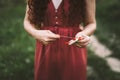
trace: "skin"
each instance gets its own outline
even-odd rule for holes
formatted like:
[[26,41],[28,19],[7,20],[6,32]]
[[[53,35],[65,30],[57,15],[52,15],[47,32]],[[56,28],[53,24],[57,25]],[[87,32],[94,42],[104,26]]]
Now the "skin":
[[[77,46],[79,47],[83,47],[87,46],[90,42],[90,35],[92,35],[96,29],[96,25],[95,14],[95,6],[96,8],[95,4],[96,0],[85,0],[86,2],[86,14],[85,12],[86,17],[84,19],[84,23],[83,21],[84,25],[84,29],[80,32],[77,33],[75,37],[77,38],[81,37],[84,39],[80,40],[79,41],[79,42],[72,44]],[[24,29],[33,37],[38,40],[43,44],[45,45],[49,44],[49,43],[54,41],[60,38],[60,35],[56,34],[55,34],[49,30],[40,30],[36,29],[35,25],[31,24],[30,23],[28,19],[28,15],[27,12],[29,9],[27,5],[26,12],[24,20]]]

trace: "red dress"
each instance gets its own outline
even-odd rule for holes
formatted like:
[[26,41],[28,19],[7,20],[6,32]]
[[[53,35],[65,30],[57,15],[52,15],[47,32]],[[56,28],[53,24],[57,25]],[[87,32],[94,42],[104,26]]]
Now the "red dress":
[[[36,43],[35,61],[35,80],[86,80],[86,62],[87,64],[86,55],[86,48],[79,48],[75,46],[71,45],[71,46],[65,44],[65,42],[71,40],[68,38],[61,37],[61,38],[47,45],[46,46],[42,44],[37,40]],[[45,16],[44,21],[43,20],[44,26],[40,28],[44,30],[50,30],[55,33],[58,34],[65,36],[69,36],[73,37],[75,36],[77,32],[82,31],[79,29],[79,25],[81,21],[80,15],[74,18],[73,22],[68,22],[68,16],[64,18],[62,13],[64,8],[65,13],[67,14],[69,13],[68,9],[69,7],[68,0],[63,0],[63,2],[62,2],[57,10],[55,10],[54,6],[51,0],[49,4],[48,3],[48,8],[47,8]],[[64,2],[64,6],[63,4]]]

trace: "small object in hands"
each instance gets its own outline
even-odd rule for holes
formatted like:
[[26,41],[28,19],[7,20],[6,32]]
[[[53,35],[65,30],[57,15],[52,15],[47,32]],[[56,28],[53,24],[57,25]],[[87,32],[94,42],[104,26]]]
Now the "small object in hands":
[[72,41],[74,42],[76,39],[77,38],[73,37],[61,35],[60,37],[64,38],[68,38],[72,39],[70,44],[70,41],[64,43],[67,45],[69,45],[73,42]]
[[71,45],[75,43],[80,39],[76,38],[75,40],[70,40],[68,45]]
[[78,41],[78,39],[72,40],[74,39],[71,40],[67,42],[64,43],[67,45],[71,45]]
[[83,37],[78,37],[80,38],[75,38],[71,40],[70,40],[68,45],[71,45],[75,43],[81,41],[79,40],[83,40]]
[[84,38],[82,37],[77,38],[73,37],[65,36],[61,35],[62,38],[69,38],[73,39],[67,42],[64,43],[67,45],[71,45],[77,42],[78,42]]

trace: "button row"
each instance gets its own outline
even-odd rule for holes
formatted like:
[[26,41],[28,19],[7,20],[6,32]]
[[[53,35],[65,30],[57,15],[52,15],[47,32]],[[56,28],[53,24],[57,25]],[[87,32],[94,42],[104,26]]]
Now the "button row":
[[[58,20],[58,16],[55,16],[55,20],[55,24],[59,25],[57,24],[59,24],[57,19],[56,21],[57,18]],[[59,11],[56,9],[55,12],[56,13]]]
[[58,22],[55,23],[58,24]]

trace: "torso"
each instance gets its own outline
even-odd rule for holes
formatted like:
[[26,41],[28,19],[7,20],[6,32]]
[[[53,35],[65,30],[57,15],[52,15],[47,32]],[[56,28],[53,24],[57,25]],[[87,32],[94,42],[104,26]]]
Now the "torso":
[[[86,62],[87,64],[86,55],[86,49],[84,48],[80,48],[76,47],[73,45],[70,46],[65,44],[65,42],[67,42],[72,39],[70,38],[61,37],[61,38],[47,45],[43,45],[38,39],[36,43],[35,64],[35,80],[86,80]],[[40,28],[43,30],[48,30],[53,31],[51,32],[61,35],[59,36],[63,36],[74,37],[78,32],[82,31],[79,29],[79,25],[81,22],[81,17],[80,19],[81,14],[80,13],[77,17],[78,13],[75,13],[75,16],[72,23],[68,21],[69,17],[69,3],[68,1],[70,0],[62,0],[56,8],[55,9],[54,4],[51,0],[49,4],[46,12],[45,17],[43,21],[44,26]],[[63,15],[63,13],[64,11],[66,16]]]
[[66,26],[70,27],[73,26],[77,26],[78,27],[82,20],[81,18],[81,14],[75,13],[74,19],[71,23],[71,20],[69,23],[69,16],[70,18],[69,13],[69,6],[70,8],[69,0],[50,0],[49,4],[48,5],[47,11],[46,12],[45,17],[43,21],[43,24],[46,26]]

